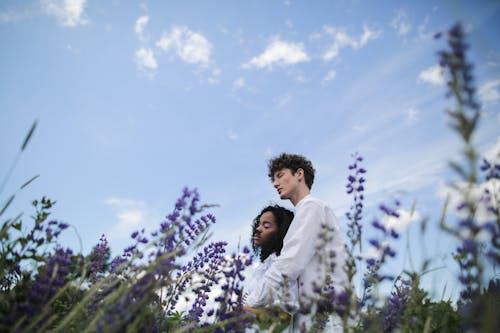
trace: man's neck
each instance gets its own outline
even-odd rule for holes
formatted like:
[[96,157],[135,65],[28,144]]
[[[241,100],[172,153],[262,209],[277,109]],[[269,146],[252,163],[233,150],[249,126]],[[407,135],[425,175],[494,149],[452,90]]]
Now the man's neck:
[[307,188],[300,191],[295,195],[290,198],[290,200],[295,207],[304,197],[305,197],[310,194],[310,190]]

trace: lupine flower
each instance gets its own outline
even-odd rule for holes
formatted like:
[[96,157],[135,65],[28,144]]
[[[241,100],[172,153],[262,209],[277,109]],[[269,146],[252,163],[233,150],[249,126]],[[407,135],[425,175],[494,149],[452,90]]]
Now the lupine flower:
[[[251,265],[252,261],[249,249],[245,247],[242,254],[233,253],[230,257],[225,257],[220,266],[224,277],[221,287],[223,293],[214,299],[218,306],[215,315],[218,320],[225,321],[242,314],[243,292],[243,287],[241,283],[244,279],[244,275],[242,274],[245,268]],[[216,332],[224,332],[228,331],[235,332],[244,332],[252,322],[242,320],[230,322],[222,329],[216,330]]]
[[[19,304],[19,309],[27,315],[30,316],[35,316],[44,311],[49,314],[50,312],[46,307],[49,300],[56,295],[57,291],[67,283],[67,278],[70,272],[71,258],[73,253],[71,249],[56,248],[54,254],[49,257],[46,265],[39,268],[39,272],[36,276],[32,287],[26,298],[26,301]],[[38,321],[35,326],[40,326],[47,317],[46,315],[42,318],[38,318]]]
[[[371,224],[380,236],[367,240],[377,251],[377,257],[365,259],[366,269],[363,279],[363,294],[360,301],[360,306],[365,306],[368,301],[373,301],[372,293],[374,286],[386,280],[390,281],[395,278],[391,275],[381,275],[380,271],[383,265],[387,260],[388,257],[392,258],[396,256],[396,252],[390,245],[390,239],[397,239],[400,235],[394,230],[386,227],[376,219]],[[379,210],[386,216],[398,217],[397,208],[400,204],[397,200],[394,203],[394,208],[388,205],[384,204],[379,205]]]
[[104,273],[107,263],[108,258],[110,253],[110,249],[108,245],[108,242],[104,234],[103,234],[100,239],[98,244],[94,248],[90,255],[91,261],[90,260],[89,276],[90,280],[95,282],[100,274]]
[[384,332],[392,332],[396,329],[401,316],[405,310],[410,297],[411,289],[411,280],[397,280],[401,283],[395,283],[395,291],[392,291],[390,296],[387,300],[386,307],[385,306],[383,325]]
[[351,253],[356,245],[356,244],[360,244],[361,238],[362,225],[360,223],[362,216],[364,195],[363,197],[364,188],[363,183],[365,183],[365,179],[360,174],[366,173],[366,170],[360,167],[359,165],[364,159],[356,153],[357,154],[353,154],[354,163],[348,166],[350,171],[354,172],[347,177],[348,182],[346,186],[347,194],[352,195],[353,203],[350,207],[350,211],[345,214],[349,221],[347,235],[349,237],[351,244]]

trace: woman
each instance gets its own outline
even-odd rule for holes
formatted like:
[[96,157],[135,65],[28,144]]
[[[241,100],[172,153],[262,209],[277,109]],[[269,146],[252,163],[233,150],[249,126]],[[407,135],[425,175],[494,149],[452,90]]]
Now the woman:
[[260,290],[258,286],[262,278],[273,261],[280,255],[283,245],[283,241],[294,216],[293,212],[277,205],[271,205],[264,208],[257,217],[253,220],[251,244],[255,254],[260,258],[260,264],[255,269],[248,284],[245,310],[253,312],[259,317],[259,321],[265,321],[266,314],[270,320],[276,319],[275,315],[279,316],[281,321],[285,322],[289,322],[290,316],[297,308],[297,292],[296,281],[289,281],[286,287],[279,291],[273,291],[273,302],[266,305],[285,312],[277,313],[270,313],[269,309],[265,310],[252,308],[253,300],[256,296],[254,292]]
[[265,207],[258,216],[254,219],[253,223],[251,243],[255,254],[260,256],[261,263],[264,263],[268,259],[270,255],[279,256],[283,245],[283,240],[293,219],[294,215],[290,210],[276,205]]

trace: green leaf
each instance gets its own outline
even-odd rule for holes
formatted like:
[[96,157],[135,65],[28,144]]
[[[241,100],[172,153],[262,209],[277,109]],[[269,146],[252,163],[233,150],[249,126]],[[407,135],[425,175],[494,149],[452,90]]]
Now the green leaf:
[[2,216],[2,215],[6,210],[10,204],[11,204],[14,199],[15,195],[12,195],[7,201],[4,206],[0,211],[0,216]]
[[12,224],[13,228],[19,231],[21,231],[22,227],[22,223],[20,220],[18,223]]
[[37,175],[33,177],[23,184],[20,188],[20,189],[24,189],[27,186],[33,181],[39,177],[41,175]]
[[32,136],[37,125],[37,121],[36,119],[29,131],[26,137],[25,138],[21,148],[21,151],[23,151],[26,147]]

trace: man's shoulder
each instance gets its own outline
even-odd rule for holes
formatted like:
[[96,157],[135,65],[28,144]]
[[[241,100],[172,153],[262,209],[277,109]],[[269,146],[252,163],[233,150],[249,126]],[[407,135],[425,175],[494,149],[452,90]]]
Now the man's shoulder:
[[328,206],[323,200],[319,199],[318,198],[311,195],[309,195],[304,198],[302,203],[308,205],[314,205],[322,207]]
[[327,210],[331,208],[323,201],[317,198],[310,195],[309,195],[304,198],[296,208],[299,210],[304,209],[310,209]]
[[335,216],[335,215],[332,208],[324,201],[313,196],[309,195],[305,197],[301,203],[301,208],[298,209],[313,209],[319,211],[320,211],[324,214],[328,215]]

